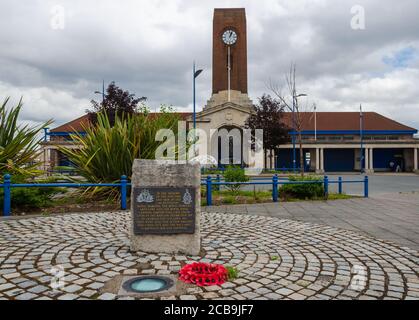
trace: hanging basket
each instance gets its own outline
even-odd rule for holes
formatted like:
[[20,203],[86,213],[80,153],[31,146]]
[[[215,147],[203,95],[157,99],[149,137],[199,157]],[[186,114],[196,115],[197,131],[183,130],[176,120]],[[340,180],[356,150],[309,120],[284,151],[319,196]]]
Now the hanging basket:
[[186,283],[190,283],[195,284],[199,286],[205,286],[220,285],[227,281],[228,275],[227,269],[222,265],[205,263],[195,262],[190,264],[185,265],[179,272],[179,279]]

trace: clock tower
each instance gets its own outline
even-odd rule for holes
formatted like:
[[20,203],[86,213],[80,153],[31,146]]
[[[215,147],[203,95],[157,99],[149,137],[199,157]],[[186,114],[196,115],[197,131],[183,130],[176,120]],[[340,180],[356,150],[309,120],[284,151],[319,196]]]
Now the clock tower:
[[224,8],[222,9],[214,9],[213,26],[213,42],[212,95],[205,106],[204,111],[225,105],[225,103],[233,104],[237,108],[241,108],[248,113],[254,107],[248,96],[247,61],[247,36],[246,13],[244,8]]
[[228,70],[230,64],[230,89],[238,91],[245,94],[248,92],[247,77],[247,43],[246,16],[244,8],[233,9],[215,9],[213,23],[213,76],[212,93],[216,94],[222,91],[229,89],[229,79]]
[[213,28],[212,95],[201,112],[196,115],[196,124],[198,128],[206,132],[208,138],[207,153],[220,164],[235,164],[242,165],[246,163],[242,150],[243,138],[243,129],[248,118],[254,109],[253,104],[248,95],[247,64],[247,38],[246,13],[244,8],[214,9]]

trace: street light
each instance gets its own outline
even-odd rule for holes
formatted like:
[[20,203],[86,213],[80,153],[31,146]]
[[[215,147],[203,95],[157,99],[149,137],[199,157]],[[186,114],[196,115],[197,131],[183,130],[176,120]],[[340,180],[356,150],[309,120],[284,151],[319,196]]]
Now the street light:
[[103,79],[102,90],[102,92],[98,91],[93,92],[96,94],[101,94],[102,96],[102,105],[104,105],[105,95],[105,84]]
[[[201,74],[203,70],[202,69],[196,70],[195,60],[193,63],[193,121],[194,137],[194,141],[196,138],[196,95],[196,78]],[[194,156],[196,155],[195,145],[195,140],[194,142],[193,148]]]
[[203,70],[202,69],[196,70],[195,61],[193,64],[193,128],[196,129],[196,78],[201,74]]
[[365,155],[363,137],[363,123],[364,121],[363,116],[362,105],[360,105],[360,154],[360,161],[361,173],[364,173],[365,171]]
[[318,105],[314,104],[314,122],[315,138],[316,143],[317,141],[317,106]]
[[[293,102],[292,115],[293,121],[292,119],[293,125],[293,132],[292,136],[293,150],[293,171],[295,174],[296,170],[296,151],[295,132],[295,108],[297,100],[299,97],[303,97],[303,96],[307,97],[307,94],[302,94],[296,95],[295,91],[294,90]],[[301,171],[301,168],[300,169]]]

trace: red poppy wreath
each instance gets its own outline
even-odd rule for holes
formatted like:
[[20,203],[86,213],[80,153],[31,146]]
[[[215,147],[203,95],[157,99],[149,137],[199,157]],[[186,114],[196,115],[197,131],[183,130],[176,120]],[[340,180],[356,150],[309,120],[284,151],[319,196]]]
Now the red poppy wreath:
[[218,285],[222,284],[227,281],[228,277],[228,273],[226,268],[222,265],[205,263],[197,262],[185,265],[179,272],[179,279],[186,283],[190,283],[195,284],[199,286],[207,286]]

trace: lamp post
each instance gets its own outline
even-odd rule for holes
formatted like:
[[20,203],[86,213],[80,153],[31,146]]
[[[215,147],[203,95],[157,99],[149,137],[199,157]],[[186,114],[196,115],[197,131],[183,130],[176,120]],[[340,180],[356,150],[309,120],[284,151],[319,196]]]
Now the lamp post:
[[196,78],[201,74],[203,70],[202,69],[196,70],[195,61],[193,64],[193,128],[196,129]]
[[293,98],[292,116],[293,128],[292,138],[293,150],[293,171],[295,174],[296,170],[296,148],[295,133],[296,135],[295,129],[296,131],[295,124],[295,108],[298,101],[296,100],[300,97],[307,96],[307,94],[302,94],[296,95],[296,93],[294,89]]
[[363,133],[363,118],[362,105],[360,105],[360,154],[361,152],[360,157],[361,173],[364,173],[365,170],[364,169],[365,165],[364,160],[364,152]]
[[101,94],[102,96],[102,106],[104,105],[105,95],[105,83],[103,79],[102,88],[102,92],[98,91],[93,92],[96,94]]
[[314,104],[314,123],[315,137],[315,141],[317,141],[317,106],[318,105]]

